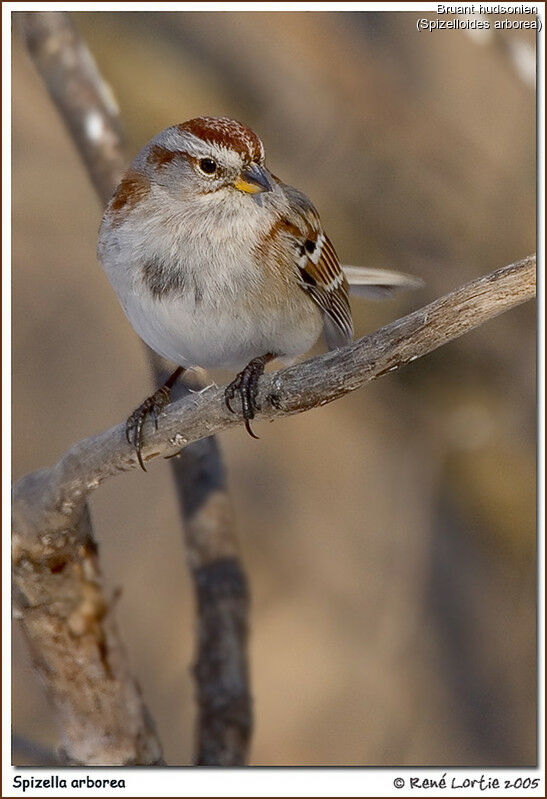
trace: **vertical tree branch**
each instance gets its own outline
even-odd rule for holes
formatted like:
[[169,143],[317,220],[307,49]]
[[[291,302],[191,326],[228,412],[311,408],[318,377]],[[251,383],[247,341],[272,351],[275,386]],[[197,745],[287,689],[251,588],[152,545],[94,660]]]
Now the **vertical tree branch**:
[[[69,765],[163,765],[161,747],[138,685],[131,675],[114,617],[114,602],[105,595],[87,504],[71,505],[47,516],[41,514],[34,501],[44,481],[43,472],[31,477],[32,492],[23,495],[15,488],[13,502],[13,528],[12,547],[14,604],[29,643],[35,667],[47,688],[61,733],[61,759]],[[66,522],[59,526],[60,517]]]
[[15,15],[20,24],[29,53],[78,149],[92,183],[104,205],[108,202],[121,177],[126,165],[123,133],[119,119],[117,103],[111,90],[99,73],[93,57],[73,25],[67,12],[32,12],[20,12]]
[[[188,557],[196,591],[198,618],[198,652],[195,670],[199,710],[198,716],[196,765],[242,765],[246,763],[252,721],[246,650],[248,595],[247,582],[237,554],[233,513],[225,482],[225,472],[217,442],[213,438],[190,445],[181,457],[172,461],[173,473],[183,518]],[[127,163],[122,132],[113,95],[101,76],[92,57],[66,12],[24,12],[17,14],[29,51],[85,163],[91,180],[104,205],[108,201]],[[160,360],[149,350],[153,370],[159,384],[162,369]],[[35,652],[46,648],[46,641],[35,642]]]
[[209,436],[185,448],[179,456],[177,468],[181,476],[179,498],[185,522],[185,535],[189,564],[193,575],[198,609],[198,652],[195,666],[198,706],[198,732],[196,765],[245,765],[251,731],[252,711],[246,654],[248,599],[247,582],[239,560],[232,505],[228,494],[216,439]]

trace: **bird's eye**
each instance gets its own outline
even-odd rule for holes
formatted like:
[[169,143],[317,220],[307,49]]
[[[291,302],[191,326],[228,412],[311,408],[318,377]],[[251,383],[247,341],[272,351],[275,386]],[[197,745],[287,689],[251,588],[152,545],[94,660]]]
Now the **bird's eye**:
[[218,167],[216,161],[211,158],[202,158],[199,162],[199,167],[202,172],[208,175],[212,175],[216,172]]

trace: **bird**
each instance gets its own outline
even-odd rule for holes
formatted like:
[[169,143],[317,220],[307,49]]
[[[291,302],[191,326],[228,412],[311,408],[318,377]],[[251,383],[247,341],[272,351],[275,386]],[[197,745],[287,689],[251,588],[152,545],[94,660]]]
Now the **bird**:
[[148,141],[125,172],[104,213],[99,232],[97,252],[99,260],[133,329],[155,352],[178,366],[167,381],[130,415],[125,426],[128,443],[134,446],[139,464],[145,470],[142,454],[144,421],[151,415],[157,427],[160,412],[170,400],[171,390],[184,370],[194,367],[236,369],[237,375],[225,390],[225,404],[232,413],[237,396],[248,433],[256,439],[250,424],[257,410],[258,381],[269,361],[291,362],[312,348],[322,332],[329,350],[345,345],[353,339],[354,331],[349,299],[350,288],[366,296],[384,295],[394,289],[419,285],[419,279],[393,271],[341,265],[332,243],[324,231],[318,211],[305,194],[282,181],[266,167],[264,145],[257,134],[240,121],[204,116],[168,127]]

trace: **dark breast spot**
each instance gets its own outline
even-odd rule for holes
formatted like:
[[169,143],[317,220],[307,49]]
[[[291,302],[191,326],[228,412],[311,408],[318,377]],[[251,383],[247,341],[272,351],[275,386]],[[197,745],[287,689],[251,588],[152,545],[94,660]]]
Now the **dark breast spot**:
[[176,293],[182,293],[184,286],[184,276],[181,270],[175,269],[171,266],[167,268],[162,257],[156,256],[144,263],[142,267],[142,279],[144,284],[156,299],[166,298]]
[[161,256],[154,256],[143,264],[141,270],[142,281],[155,299],[169,299],[184,295],[193,295],[196,304],[202,300],[203,291],[193,276],[181,266],[171,264],[167,265]]

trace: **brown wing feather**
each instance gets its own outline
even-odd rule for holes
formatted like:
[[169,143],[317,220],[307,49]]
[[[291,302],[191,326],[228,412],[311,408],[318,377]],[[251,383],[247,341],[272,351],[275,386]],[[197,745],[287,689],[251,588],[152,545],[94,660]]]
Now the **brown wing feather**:
[[297,237],[297,262],[296,266],[302,288],[308,293],[325,314],[325,334],[329,348],[339,347],[353,340],[353,326],[349,298],[349,286],[332,243],[322,231],[318,213],[306,196],[292,187],[282,183],[282,188],[289,199],[295,215],[291,221],[302,233]]
[[[328,238],[319,232],[315,243],[314,253],[306,253],[306,259],[301,258],[299,266],[303,281],[303,286],[326,314],[328,318],[334,325],[325,325],[325,332],[329,349],[344,345],[353,339],[353,326],[349,298],[349,286],[333,247]],[[316,263],[314,257],[319,249]]]

